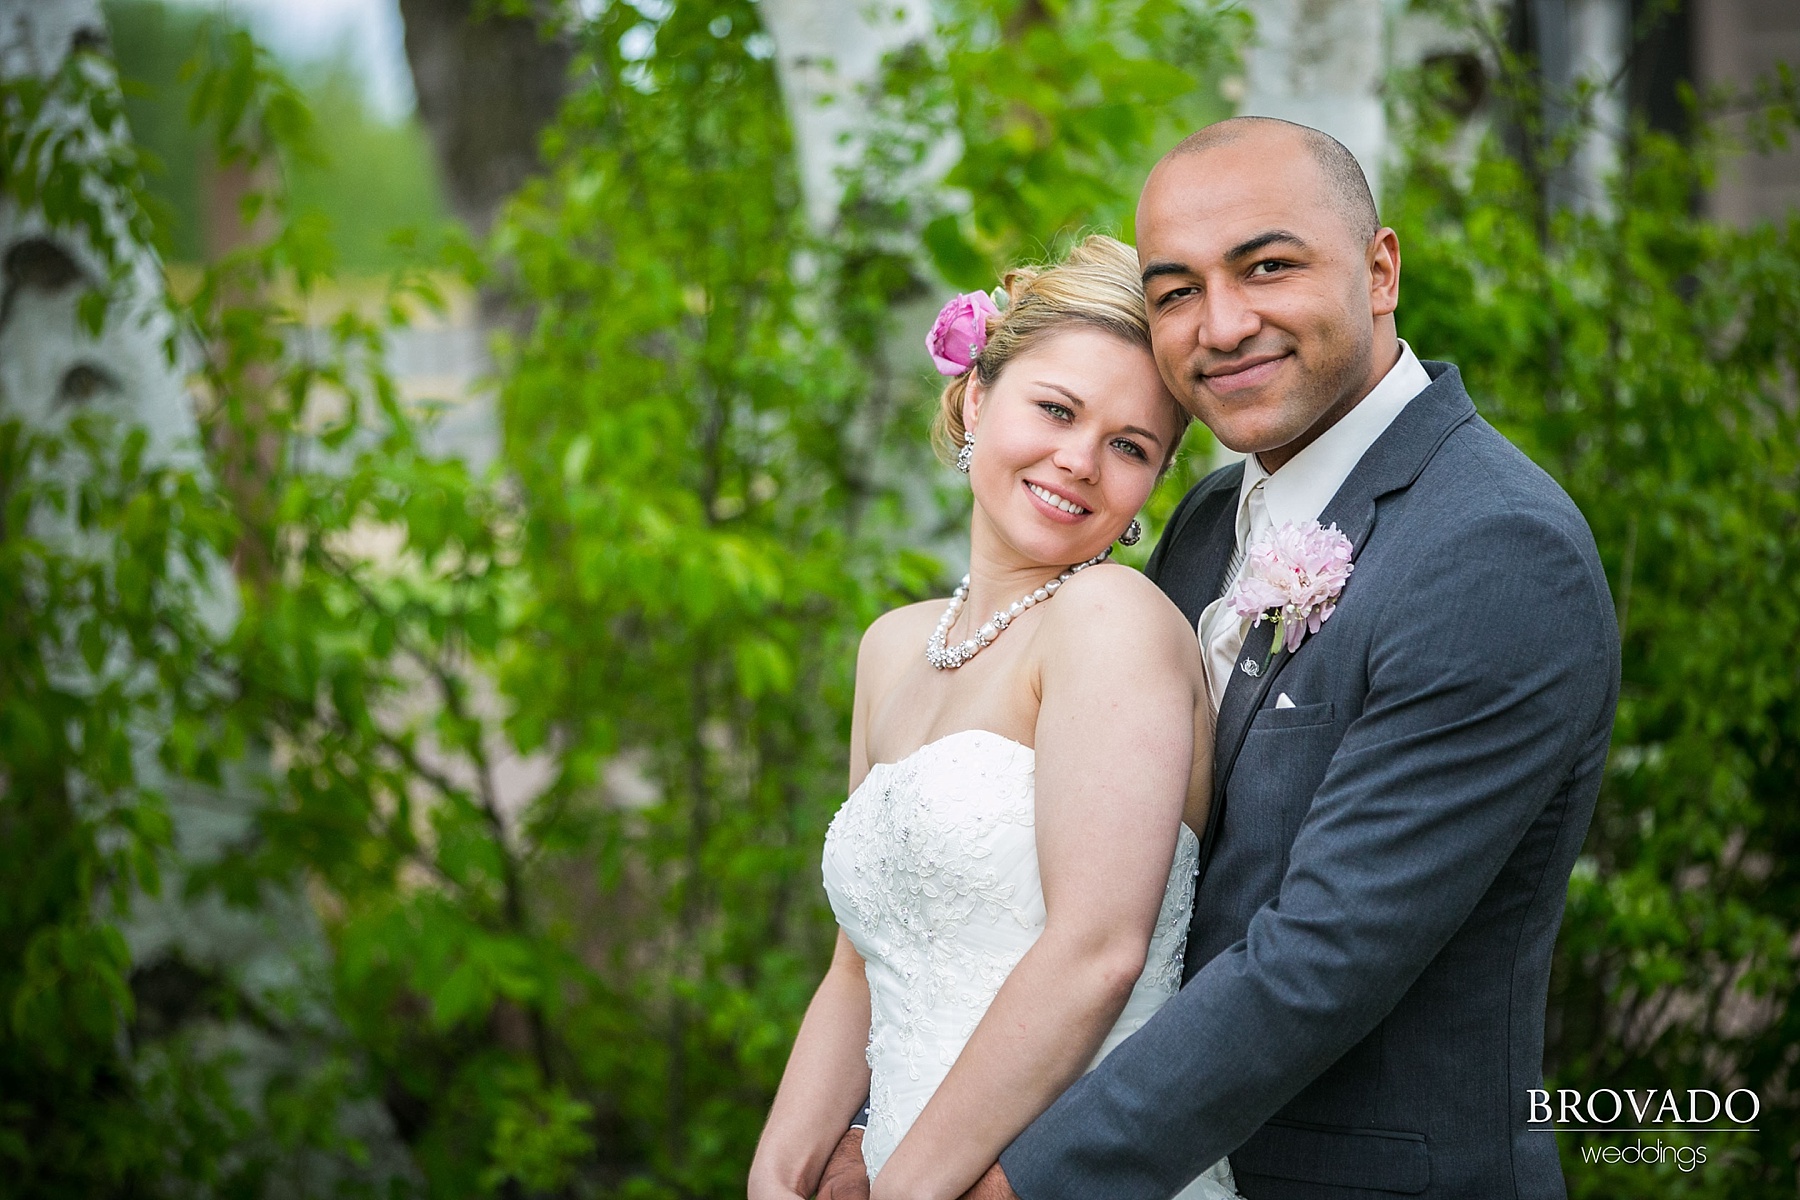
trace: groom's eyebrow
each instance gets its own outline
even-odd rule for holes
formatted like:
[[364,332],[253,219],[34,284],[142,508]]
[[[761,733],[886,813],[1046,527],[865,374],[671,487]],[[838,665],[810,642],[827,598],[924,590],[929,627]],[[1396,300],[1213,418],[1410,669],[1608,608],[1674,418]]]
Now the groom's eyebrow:
[[1142,271],[1141,282],[1146,285],[1154,278],[1172,275],[1193,275],[1192,269],[1184,263],[1163,261],[1153,263]]
[[1235,246],[1224,254],[1224,262],[1235,264],[1273,245],[1286,245],[1303,251],[1309,248],[1307,243],[1296,234],[1285,230],[1277,229],[1263,232]]
[[[1310,248],[1303,238],[1287,230],[1277,229],[1260,233],[1233,247],[1224,254],[1223,261],[1234,265],[1264,249],[1276,245],[1285,245],[1304,252]],[[1179,275],[1190,276],[1199,273],[1186,263],[1171,261],[1160,261],[1152,263],[1142,271],[1141,280],[1146,287],[1154,278]]]

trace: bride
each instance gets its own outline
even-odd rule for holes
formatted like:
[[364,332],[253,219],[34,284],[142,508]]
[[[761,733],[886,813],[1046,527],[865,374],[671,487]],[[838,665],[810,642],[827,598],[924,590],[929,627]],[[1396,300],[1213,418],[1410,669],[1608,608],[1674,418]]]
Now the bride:
[[[829,1155],[866,1096],[871,1110],[863,1150],[875,1200],[953,1200],[971,1187],[1026,1124],[1178,990],[1197,853],[1210,788],[1211,718],[1197,638],[1177,608],[1139,572],[1105,561],[1115,539],[1137,540],[1136,514],[1171,458],[1189,419],[1163,385],[1152,357],[1136,254],[1115,239],[1092,235],[1057,265],[1008,273],[1003,312],[978,293],[953,299],[932,329],[931,350],[948,383],[937,424],[973,489],[969,575],[952,599],[898,608],[870,626],[859,649],[850,754],[850,793],[825,838],[824,883],[840,928],[834,959],[805,1016],[749,1174],[749,1200],[811,1197]],[[1223,1161],[1182,1193],[1184,1200],[1235,1196]]]

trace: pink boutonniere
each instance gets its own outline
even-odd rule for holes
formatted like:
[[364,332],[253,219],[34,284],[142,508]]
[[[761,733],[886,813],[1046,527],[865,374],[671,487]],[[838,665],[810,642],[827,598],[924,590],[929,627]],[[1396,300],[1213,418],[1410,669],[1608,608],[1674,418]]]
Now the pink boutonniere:
[[1291,655],[1309,633],[1316,633],[1335,610],[1336,603],[1353,568],[1351,541],[1334,526],[1322,528],[1315,519],[1298,526],[1290,522],[1272,531],[1248,550],[1243,573],[1233,588],[1228,603],[1240,617],[1255,617],[1252,628],[1269,618],[1277,625],[1271,651],[1284,646]]

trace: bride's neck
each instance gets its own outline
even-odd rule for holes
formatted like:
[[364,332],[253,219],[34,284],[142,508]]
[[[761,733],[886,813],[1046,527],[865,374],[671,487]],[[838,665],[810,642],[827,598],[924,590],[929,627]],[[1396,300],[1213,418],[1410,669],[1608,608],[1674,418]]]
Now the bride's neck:
[[997,611],[1006,611],[1010,605],[1056,577],[1071,564],[1038,562],[1021,555],[994,532],[978,523],[972,531],[968,594],[959,626],[978,627]]

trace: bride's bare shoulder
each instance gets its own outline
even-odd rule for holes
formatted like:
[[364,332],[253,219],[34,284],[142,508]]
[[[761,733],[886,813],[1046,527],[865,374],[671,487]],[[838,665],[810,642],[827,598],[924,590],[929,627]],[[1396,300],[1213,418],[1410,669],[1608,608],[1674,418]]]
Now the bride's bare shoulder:
[[908,658],[921,653],[948,600],[926,600],[891,610],[876,619],[864,632],[859,649],[858,662],[859,675],[871,670],[886,675]]
[[1171,656],[1178,662],[1190,657],[1199,662],[1198,642],[1185,616],[1160,588],[1140,572],[1122,564],[1106,563],[1079,573],[1064,584],[1050,610],[1057,628],[1053,644],[1071,647],[1092,644],[1109,645],[1115,649],[1128,646]]

